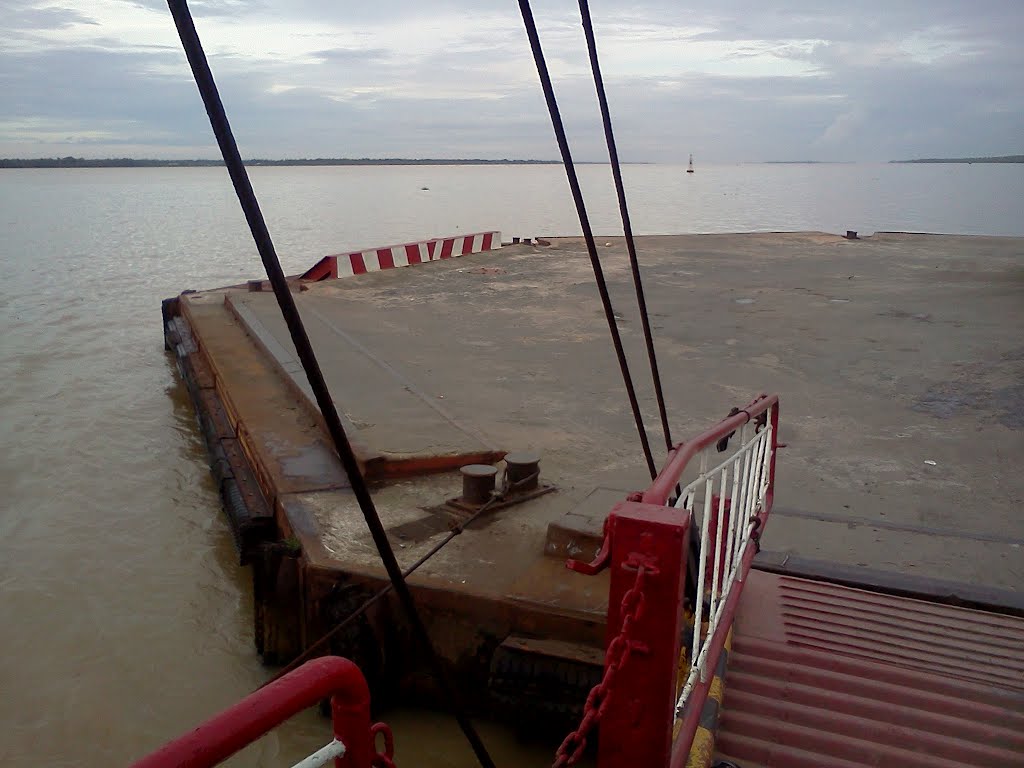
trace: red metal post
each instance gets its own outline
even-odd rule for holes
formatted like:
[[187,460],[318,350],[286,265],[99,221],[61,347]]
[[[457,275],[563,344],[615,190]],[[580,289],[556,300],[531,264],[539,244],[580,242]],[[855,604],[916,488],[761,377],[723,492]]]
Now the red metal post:
[[346,755],[335,762],[338,768],[370,768],[374,751],[371,734],[369,689],[359,668],[351,661],[338,657],[323,657],[310,662],[253,693],[196,728],[133,764],[131,768],[209,768],[222,762],[286,720],[326,698],[331,696],[335,736],[346,745]]
[[362,674],[356,666],[365,696],[355,695],[343,695],[335,694],[331,699],[332,723],[334,738],[346,745],[346,752],[342,757],[335,760],[335,768],[369,768],[376,753],[376,747],[370,719],[370,696],[368,687]]
[[606,646],[621,634],[623,618],[623,600],[636,585],[639,568],[643,568],[641,607],[628,632],[630,653],[607,696],[600,721],[598,768],[632,768],[636,766],[667,766],[670,754],[683,616],[684,579],[690,520],[689,512],[668,507],[634,502],[620,502],[609,516],[608,534],[611,544],[611,573]]

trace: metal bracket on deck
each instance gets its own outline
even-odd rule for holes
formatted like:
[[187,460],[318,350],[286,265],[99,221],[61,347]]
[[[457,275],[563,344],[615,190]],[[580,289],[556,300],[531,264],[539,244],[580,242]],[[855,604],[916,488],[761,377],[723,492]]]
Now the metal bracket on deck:
[[[452,527],[464,524],[473,517],[483,508],[484,504],[471,504],[463,497],[457,497],[447,500],[441,505],[431,510],[448,518]],[[557,490],[555,485],[539,485],[534,488],[526,491],[510,493],[499,501],[487,502],[487,512],[491,513],[529,501]]]
[[604,535],[601,546],[593,562],[587,563],[573,559],[566,559],[566,567],[570,570],[586,575],[596,575],[608,567],[611,560],[611,539],[609,533],[611,515],[605,521],[603,529]]

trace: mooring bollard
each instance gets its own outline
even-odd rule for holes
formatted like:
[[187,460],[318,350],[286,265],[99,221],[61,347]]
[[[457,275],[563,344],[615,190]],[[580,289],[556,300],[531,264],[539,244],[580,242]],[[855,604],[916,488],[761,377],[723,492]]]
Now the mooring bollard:
[[491,465],[473,464],[464,466],[460,470],[463,480],[462,499],[467,503],[476,505],[483,504],[490,500],[495,487],[497,469]]
[[538,486],[539,474],[539,464],[540,458],[538,454],[525,451],[509,453],[505,456],[507,480],[509,484],[523,483],[516,490],[530,490]]

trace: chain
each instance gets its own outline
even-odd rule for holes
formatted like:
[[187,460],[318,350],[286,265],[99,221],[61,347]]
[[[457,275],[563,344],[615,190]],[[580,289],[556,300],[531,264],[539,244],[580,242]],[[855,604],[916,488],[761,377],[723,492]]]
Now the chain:
[[373,768],[396,768],[393,758],[394,756],[394,743],[392,731],[388,725],[384,723],[377,723],[371,726],[371,734],[376,752],[376,738],[378,734],[383,735],[384,743],[384,749],[381,751],[377,751],[372,760],[372,764]]
[[642,614],[644,602],[643,588],[646,570],[642,563],[637,565],[637,574],[633,587],[623,595],[620,607],[622,622],[620,631],[607,647],[603,679],[590,691],[584,706],[584,714],[578,728],[569,734],[558,748],[552,768],[562,768],[576,764],[584,753],[589,733],[605,714],[616,675],[627,662],[635,646],[635,642],[630,637],[631,630]]
[[749,522],[753,523],[753,528],[750,534],[750,537],[754,544],[756,554],[761,552],[761,531],[760,531],[762,523],[761,518],[756,515],[750,517]]

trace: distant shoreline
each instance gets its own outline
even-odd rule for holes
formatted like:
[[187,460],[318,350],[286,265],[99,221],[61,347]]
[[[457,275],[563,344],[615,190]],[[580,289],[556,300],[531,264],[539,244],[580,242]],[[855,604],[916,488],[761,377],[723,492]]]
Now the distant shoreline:
[[761,164],[776,165],[821,165],[830,164],[856,164],[856,161],[828,161],[806,160],[773,160],[769,161],[762,161]]
[[[505,166],[560,165],[561,160],[460,158],[456,159],[430,158],[322,158],[274,159],[255,158],[244,161],[247,167],[418,166]],[[7,169],[188,168],[224,167],[221,159],[81,158],[68,156],[57,158],[0,158],[0,170]],[[953,158],[928,158],[889,160],[888,164],[1024,164],[1024,155]],[[753,163],[766,165],[856,165],[856,161],[770,160]],[[606,165],[606,161],[575,161],[574,165]],[[625,165],[649,165],[653,163],[640,161],[623,163]],[[666,163],[670,165],[678,165],[682,163]]]
[[1009,164],[1018,163],[1024,163],[1024,155],[1010,155],[1008,156],[974,157],[962,158],[927,158],[904,160],[898,160],[890,161],[890,163],[901,164],[928,163],[962,164],[985,163],[1005,163]]
[[[1024,155],[1010,155],[1008,156],[974,157],[956,158],[929,158],[894,160],[887,161],[891,164],[911,164],[930,163],[939,164],[990,163],[994,164],[1003,163],[1024,163]],[[806,160],[773,160],[769,161],[761,161],[760,164],[773,165],[823,165],[846,164],[858,164],[857,161],[828,161]]]
[[[513,159],[490,160],[486,159],[434,159],[388,158],[379,159],[363,158],[313,158],[280,160],[258,159],[245,160],[245,164],[250,167],[261,166],[381,166],[403,165],[426,166],[470,165],[539,165],[560,164],[557,160]],[[55,158],[0,159],[0,168],[123,168],[184,167],[224,167],[221,159],[197,159],[185,160],[117,158],[93,159],[69,157]]]

